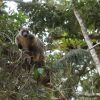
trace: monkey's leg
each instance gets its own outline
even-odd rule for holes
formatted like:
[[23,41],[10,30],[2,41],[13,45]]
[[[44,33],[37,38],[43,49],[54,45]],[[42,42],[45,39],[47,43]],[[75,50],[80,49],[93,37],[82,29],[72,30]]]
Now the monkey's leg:
[[43,66],[45,66],[45,59],[44,55],[40,55],[38,63],[38,65],[42,67]]
[[40,54],[36,54],[31,57],[32,58],[31,61],[34,65],[35,63],[37,67],[38,66],[39,58]]

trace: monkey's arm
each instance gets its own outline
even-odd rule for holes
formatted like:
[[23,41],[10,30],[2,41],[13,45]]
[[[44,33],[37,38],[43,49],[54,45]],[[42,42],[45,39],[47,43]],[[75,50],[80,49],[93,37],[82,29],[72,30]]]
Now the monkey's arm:
[[21,49],[23,48],[21,44],[18,36],[16,36],[15,41],[15,42],[20,50]]
[[17,44],[18,48],[21,49],[22,49],[22,45],[21,44]]

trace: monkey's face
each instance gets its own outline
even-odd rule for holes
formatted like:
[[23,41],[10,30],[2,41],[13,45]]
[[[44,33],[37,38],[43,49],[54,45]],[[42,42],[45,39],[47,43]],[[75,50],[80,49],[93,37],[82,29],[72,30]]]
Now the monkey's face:
[[22,29],[21,34],[23,37],[27,37],[29,35],[29,31],[27,30],[23,30]]

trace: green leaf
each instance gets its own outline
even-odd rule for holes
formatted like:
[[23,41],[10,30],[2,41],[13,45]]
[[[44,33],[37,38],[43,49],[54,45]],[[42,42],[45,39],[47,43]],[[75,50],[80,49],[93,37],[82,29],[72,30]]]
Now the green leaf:
[[43,74],[44,73],[44,69],[43,68],[39,68],[37,69],[39,74]]

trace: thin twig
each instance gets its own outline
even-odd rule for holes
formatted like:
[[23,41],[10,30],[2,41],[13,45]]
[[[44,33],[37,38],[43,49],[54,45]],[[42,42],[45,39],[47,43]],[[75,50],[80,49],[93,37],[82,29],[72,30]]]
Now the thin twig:
[[100,42],[96,44],[91,48],[87,50],[90,50],[94,48],[99,45],[100,45]]

